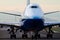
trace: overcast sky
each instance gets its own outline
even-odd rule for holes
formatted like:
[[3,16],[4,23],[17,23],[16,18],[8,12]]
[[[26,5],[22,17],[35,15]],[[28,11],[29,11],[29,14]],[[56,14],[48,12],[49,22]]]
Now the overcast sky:
[[[0,11],[9,11],[13,10],[14,11],[18,11],[23,12],[26,6],[26,0],[0,0]],[[35,3],[39,4],[44,12],[56,11],[56,10],[60,11],[60,0],[29,0],[32,2],[30,3]]]

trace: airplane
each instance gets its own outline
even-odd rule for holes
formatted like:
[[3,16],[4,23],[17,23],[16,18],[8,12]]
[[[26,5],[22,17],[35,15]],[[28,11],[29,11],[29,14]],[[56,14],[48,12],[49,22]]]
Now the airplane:
[[[20,15],[7,13],[5,12],[0,12],[5,14],[12,15],[22,17],[22,20],[21,20],[23,23],[24,24],[20,26],[18,25],[10,24],[0,23],[1,27],[6,26],[11,28],[9,29],[8,29],[10,36],[11,40],[12,38],[16,38],[16,34],[15,33],[20,29],[21,29],[20,32],[23,31],[25,33],[22,34],[22,38],[28,38],[27,32],[30,32],[31,31],[35,33],[34,37],[32,34],[32,38],[40,38],[40,36],[39,31],[44,30],[42,29],[48,28],[49,30],[47,34],[47,38],[53,38],[53,33],[55,33],[51,30],[53,26],[54,28],[55,25],[59,25],[60,27],[60,22],[54,22],[48,21],[50,22],[45,22],[44,15],[55,13],[60,11],[56,11],[47,13],[43,13],[42,9],[40,8],[38,4],[30,4],[30,0],[27,0],[28,4],[27,2],[27,6],[24,12],[23,17]],[[16,27],[16,32],[15,30]],[[47,19],[46,18],[46,20],[47,20]]]

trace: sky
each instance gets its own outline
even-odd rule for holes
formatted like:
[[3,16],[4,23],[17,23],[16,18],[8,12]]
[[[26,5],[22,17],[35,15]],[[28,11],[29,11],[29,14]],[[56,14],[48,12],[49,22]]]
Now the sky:
[[[25,8],[27,3],[25,2],[28,0],[0,0],[0,11],[16,11],[23,12]],[[60,11],[60,0],[30,0],[32,4],[33,3],[37,3],[41,8],[43,12],[45,12],[56,11]]]

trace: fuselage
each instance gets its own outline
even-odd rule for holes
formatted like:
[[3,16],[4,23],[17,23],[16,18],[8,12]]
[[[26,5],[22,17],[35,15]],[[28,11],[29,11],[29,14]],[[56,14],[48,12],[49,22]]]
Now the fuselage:
[[35,19],[35,18],[39,19],[43,18],[44,14],[40,7],[38,6],[40,5],[35,4],[31,4],[27,6],[24,13],[24,17],[26,17],[28,19]]
[[40,5],[35,4],[31,4],[27,6],[24,13],[25,21],[22,27],[23,30],[31,31],[32,30],[41,30],[42,29],[44,25],[43,16],[44,15],[40,7],[38,6]]

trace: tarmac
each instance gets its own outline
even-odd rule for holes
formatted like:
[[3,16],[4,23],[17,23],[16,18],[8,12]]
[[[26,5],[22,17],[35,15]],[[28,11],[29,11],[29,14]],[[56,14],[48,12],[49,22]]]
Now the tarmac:
[[[30,38],[26,39],[22,39],[22,34],[24,34],[18,31],[16,34],[17,38],[15,39],[10,39],[10,34],[7,33],[9,32],[4,29],[6,28],[0,28],[0,40],[33,40]],[[55,33],[53,34],[53,38],[51,39],[47,39],[46,36],[47,33],[42,31],[40,32],[41,36],[41,39],[32,39],[35,40],[60,40],[60,32]],[[29,34],[28,35],[29,37]]]

